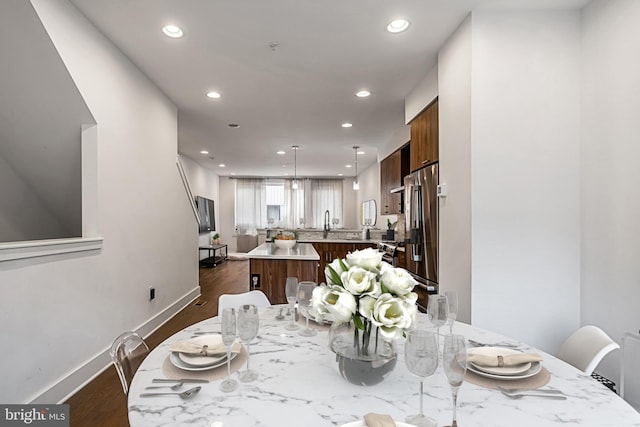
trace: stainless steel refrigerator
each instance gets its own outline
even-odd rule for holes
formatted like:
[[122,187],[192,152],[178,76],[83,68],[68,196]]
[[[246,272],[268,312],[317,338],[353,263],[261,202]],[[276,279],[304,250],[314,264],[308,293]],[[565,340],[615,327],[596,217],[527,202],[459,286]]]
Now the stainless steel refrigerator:
[[426,166],[406,176],[404,180],[405,204],[405,240],[406,262],[407,268],[429,293],[438,293],[438,198],[437,194],[438,186],[438,162]]

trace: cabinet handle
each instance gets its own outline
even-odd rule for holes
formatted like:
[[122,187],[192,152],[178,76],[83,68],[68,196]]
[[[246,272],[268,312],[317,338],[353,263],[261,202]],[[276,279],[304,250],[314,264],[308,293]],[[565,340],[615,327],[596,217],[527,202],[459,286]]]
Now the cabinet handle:
[[427,160],[423,160],[422,163],[423,164],[427,163],[431,160],[429,159],[425,159]]

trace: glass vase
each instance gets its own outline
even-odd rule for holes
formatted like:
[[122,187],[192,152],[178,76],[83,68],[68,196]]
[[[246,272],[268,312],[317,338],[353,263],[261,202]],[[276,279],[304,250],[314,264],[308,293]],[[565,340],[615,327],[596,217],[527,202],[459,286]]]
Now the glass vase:
[[364,329],[358,329],[353,321],[332,324],[329,333],[329,347],[335,355],[338,366],[338,370],[344,379],[355,385],[370,386],[380,383],[392,372],[396,365],[397,359],[397,352],[394,340],[385,339],[376,327],[370,322],[363,319]]

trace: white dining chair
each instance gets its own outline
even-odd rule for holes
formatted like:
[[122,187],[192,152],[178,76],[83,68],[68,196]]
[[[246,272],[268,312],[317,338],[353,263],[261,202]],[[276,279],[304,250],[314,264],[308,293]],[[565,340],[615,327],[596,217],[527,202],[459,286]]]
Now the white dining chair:
[[619,344],[612,340],[603,330],[596,326],[591,325],[587,325],[580,328],[570,335],[562,344],[556,356],[560,359],[572,365],[586,374],[591,375],[596,367],[607,354],[616,349],[620,348]]
[[235,294],[223,294],[218,297],[218,314],[220,314],[224,308],[229,307],[236,308],[245,304],[254,304],[257,308],[271,306],[271,303],[265,293],[259,290],[253,290],[245,293]]
[[131,331],[127,331],[118,336],[114,341],[110,350],[110,355],[121,382],[125,395],[128,394],[130,384],[137,370],[149,352],[149,348],[141,336],[135,332]]

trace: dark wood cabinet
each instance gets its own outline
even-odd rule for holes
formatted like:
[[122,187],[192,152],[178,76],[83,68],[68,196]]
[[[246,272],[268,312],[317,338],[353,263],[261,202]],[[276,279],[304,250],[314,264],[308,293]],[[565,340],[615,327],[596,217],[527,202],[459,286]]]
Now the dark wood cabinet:
[[400,193],[391,193],[390,191],[401,186],[401,154],[399,149],[380,162],[380,215],[387,215],[401,213],[401,200]]
[[260,289],[266,294],[272,304],[286,304],[285,285],[287,277],[297,277],[299,281],[311,281],[318,282],[318,261],[304,260],[280,259],[250,259],[250,279],[257,276],[259,279],[257,287],[250,283],[251,289]]
[[439,127],[438,126],[438,100],[436,99],[419,114],[411,123],[411,153],[410,170],[414,171],[428,164],[438,160]]
[[403,186],[404,176],[408,175],[410,171],[410,144],[405,145],[381,161],[380,166],[380,215],[386,215],[399,214],[403,213],[403,191],[391,193],[392,190],[396,190]]
[[324,272],[327,264],[333,262],[336,258],[340,258],[344,259],[349,252],[351,252],[369,247],[376,247],[376,243],[356,243],[334,242],[328,241],[326,242],[313,242],[314,249],[317,251],[320,257],[317,274],[318,279],[318,283],[326,282],[326,278]]

